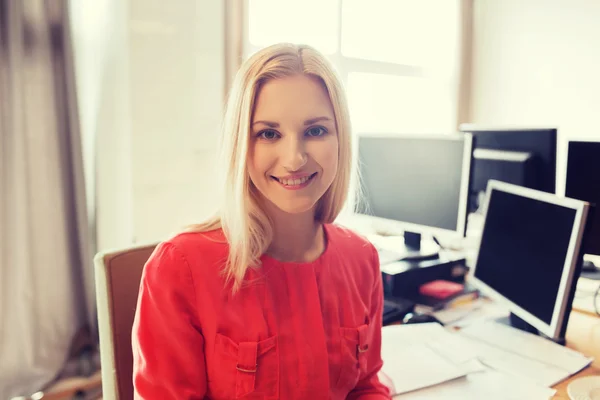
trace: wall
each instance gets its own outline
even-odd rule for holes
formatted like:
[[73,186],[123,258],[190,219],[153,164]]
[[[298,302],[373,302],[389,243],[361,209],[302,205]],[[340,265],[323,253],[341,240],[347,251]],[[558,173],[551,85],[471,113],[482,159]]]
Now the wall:
[[474,123],[499,125],[554,126],[559,127],[559,149],[558,156],[557,189],[560,193],[564,187],[565,144],[568,139],[577,138],[600,140],[600,32],[600,3],[596,0],[474,0],[473,66],[470,119]]
[[223,4],[218,1],[186,1],[168,2],[156,0],[103,0],[82,8],[77,1],[71,2],[78,91],[89,198],[95,229],[97,250],[104,250],[161,240],[173,232],[210,214],[216,206],[211,188],[214,184],[214,158],[224,98]]
[[145,242],[158,240],[188,224],[198,222],[213,211],[216,206],[213,195],[215,151],[224,101],[224,48],[223,7],[220,1],[187,1],[167,2],[160,0],[130,0],[130,49],[132,168],[133,212],[133,242]]

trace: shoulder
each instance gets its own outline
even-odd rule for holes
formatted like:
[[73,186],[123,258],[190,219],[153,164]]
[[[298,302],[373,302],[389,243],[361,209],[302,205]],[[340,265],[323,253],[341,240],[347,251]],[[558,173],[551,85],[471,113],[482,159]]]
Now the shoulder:
[[364,236],[348,228],[335,224],[329,224],[327,227],[327,232],[329,236],[329,240],[339,249],[345,254],[353,256],[375,257],[377,253],[375,248],[369,240]]
[[380,268],[378,254],[372,243],[365,237],[348,228],[333,224],[327,226],[330,244],[335,250],[336,257],[340,264],[340,266],[350,274],[356,277],[358,281],[367,284],[380,276]]
[[221,229],[216,229],[211,231],[201,232],[185,232],[177,234],[168,239],[164,243],[172,246],[178,250],[184,257],[193,259],[199,256],[208,259],[228,252],[228,246],[227,241]]
[[222,231],[218,230],[203,232],[186,232],[177,234],[158,244],[152,255],[145,266],[145,275],[165,277],[176,275],[183,275],[192,276],[200,273],[205,274],[213,271],[216,277],[227,259],[228,253],[228,246]]
[[328,226],[328,232],[331,239],[330,243],[334,249],[334,259],[331,260],[335,265],[337,271],[341,272],[338,278],[343,282],[353,282],[350,286],[359,292],[362,299],[370,299],[374,292],[380,290],[380,286],[382,281],[378,253],[374,245],[364,236],[352,230],[342,226],[332,224]]

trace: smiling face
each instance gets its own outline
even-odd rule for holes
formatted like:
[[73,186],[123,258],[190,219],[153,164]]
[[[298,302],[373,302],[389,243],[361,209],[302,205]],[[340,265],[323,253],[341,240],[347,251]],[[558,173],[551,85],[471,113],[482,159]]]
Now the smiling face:
[[257,95],[251,124],[248,159],[248,166],[250,178],[267,210],[273,206],[287,213],[313,212],[317,203],[332,183],[337,173],[338,159],[338,139],[333,108],[326,90],[318,80],[304,75],[269,80],[261,87]]

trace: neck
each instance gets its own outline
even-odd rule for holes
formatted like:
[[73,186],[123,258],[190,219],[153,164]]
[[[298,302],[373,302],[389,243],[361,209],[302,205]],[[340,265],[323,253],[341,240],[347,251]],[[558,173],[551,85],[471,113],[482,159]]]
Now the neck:
[[273,239],[267,250],[267,254],[278,260],[286,262],[308,262],[313,261],[319,257],[324,251],[326,246],[323,224],[314,220],[314,211],[311,210],[305,213],[293,214],[286,213],[278,209],[269,213],[273,223]]

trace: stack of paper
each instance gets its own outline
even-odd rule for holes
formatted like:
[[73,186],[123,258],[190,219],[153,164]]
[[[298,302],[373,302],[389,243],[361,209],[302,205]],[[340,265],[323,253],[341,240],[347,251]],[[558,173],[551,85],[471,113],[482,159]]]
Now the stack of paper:
[[[514,354],[509,351],[488,344],[469,335],[476,335],[476,330],[454,333],[447,330],[437,323],[387,326],[382,329],[382,357],[384,361],[382,371],[393,384],[394,397],[404,400],[439,399],[456,399],[525,400],[550,399],[556,391],[548,387],[557,381],[562,379],[570,373],[562,370],[557,373],[555,368],[542,362]],[[582,361],[578,359],[570,364],[569,369],[579,368]]]
[[487,365],[495,369],[512,375],[524,377],[543,386],[552,386],[580,371],[591,363],[593,359],[567,347],[562,346],[544,338],[492,321],[487,321],[466,327],[460,331],[460,335],[470,339],[471,351],[475,351],[478,359]]
[[426,388],[416,391],[399,395],[394,397],[395,399],[406,400],[433,400],[437,399],[452,400],[532,400],[541,399],[546,400],[552,397],[556,392],[555,390],[534,385],[527,381],[509,376],[493,370],[490,369],[479,372],[471,373],[465,378]]
[[468,372],[455,363],[439,354],[429,345],[441,337],[452,334],[447,332],[438,324],[414,324],[412,325],[394,325],[384,327],[382,331],[382,357],[384,362],[383,371],[392,382],[394,387],[394,394],[399,394],[435,385],[465,376]]

